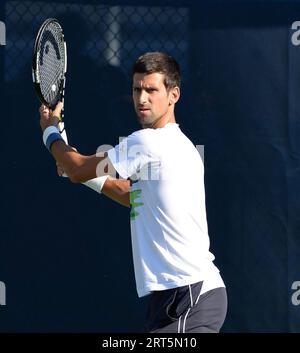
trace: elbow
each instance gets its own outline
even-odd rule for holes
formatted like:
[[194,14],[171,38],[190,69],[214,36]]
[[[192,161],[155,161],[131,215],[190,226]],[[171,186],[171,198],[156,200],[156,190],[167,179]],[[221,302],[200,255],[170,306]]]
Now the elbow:
[[84,181],[82,178],[81,174],[74,170],[67,173],[67,174],[69,178],[72,183],[76,183],[76,184],[80,183]]
[[72,183],[76,183],[76,184],[81,182],[79,178],[78,177],[73,175],[69,175],[69,178]]

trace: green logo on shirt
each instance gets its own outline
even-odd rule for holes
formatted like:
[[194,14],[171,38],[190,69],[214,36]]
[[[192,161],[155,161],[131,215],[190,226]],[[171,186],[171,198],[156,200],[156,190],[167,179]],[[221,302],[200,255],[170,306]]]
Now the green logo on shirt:
[[141,189],[136,189],[138,190],[131,191],[130,194],[130,199],[131,209],[130,216],[131,220],[135,220],[136,218],[139,214],[136,210],[136,208],[141,206],[145,204],[141,202],[136,202],[136,200],[140,195],[142,191]]

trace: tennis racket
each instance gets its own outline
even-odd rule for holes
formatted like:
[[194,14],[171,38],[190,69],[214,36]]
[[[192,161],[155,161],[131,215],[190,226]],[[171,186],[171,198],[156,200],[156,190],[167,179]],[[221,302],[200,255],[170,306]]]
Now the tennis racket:
[[[54,109],[58,102],[60,101],[64,103],[64,95],[66,78],[65,76],[67,68],[67,48],[62,28],[58,21],[53,18],[49,18],[42,24],[36,36],[33,55],[32,64],[33,83],[39,100],[50,109]],[[64,115],[63,111],[62,111],[58,127],[61,134],[67,145],[68,143],[63,121]]]

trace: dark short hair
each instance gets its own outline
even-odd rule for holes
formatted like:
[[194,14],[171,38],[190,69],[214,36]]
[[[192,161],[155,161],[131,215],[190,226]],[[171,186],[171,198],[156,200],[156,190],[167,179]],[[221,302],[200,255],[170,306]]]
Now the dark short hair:
[[177,86],[180,87],[181,79],[180,70],[179,65],[174,58],[165,53],[159,52],[147,52],[139,57],[135,63],[133,67],[133,74],[138,73],[150,74],[155,73],[160,73],[165,75],[164,84],[167,90],[168,90]]

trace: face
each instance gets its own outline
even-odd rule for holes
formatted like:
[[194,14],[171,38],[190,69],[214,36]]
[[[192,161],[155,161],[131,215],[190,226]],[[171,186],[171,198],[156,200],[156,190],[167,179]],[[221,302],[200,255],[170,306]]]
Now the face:
[[139,73],[135,73],[133,77],[133,98],[135,110],[140,123],[144,128],[148,127],[152,127],[158,122],[165,118],[168,119],[173,114],[175,101],[173,91],[172,89],[168,92],[164,84],[164,74],[158,73],[147,74]]

